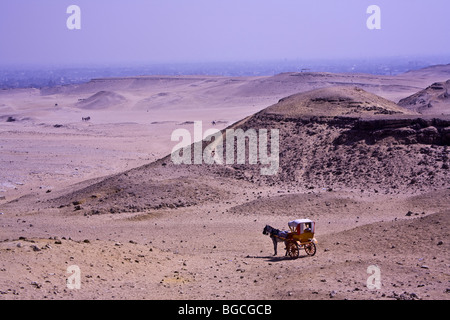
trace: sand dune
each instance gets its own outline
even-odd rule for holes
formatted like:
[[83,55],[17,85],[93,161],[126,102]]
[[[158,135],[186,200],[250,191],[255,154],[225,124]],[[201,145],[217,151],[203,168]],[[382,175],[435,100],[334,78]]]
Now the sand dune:
[[394,103],[373,94],[371,94],[357,87],[342,87],[337,86],[318,89],[304,93],[297,94],[280,100],[276,105],[268,108],[265,112],[269,114],[279,114],[287,117],[314,116],[318,117],[322,116],[333,117],[337,116],[364,117],[380,114],[414,114],[414,113],[400,107]]
[[450,64],[445,65],[435,65],[427,67],[417,70],[410,71],[403,74],[407,77],[414,77],[419,79],[423,81],[427,81],[428,83],[439,82],[445,81],[450,78]]
[[114,92],[104,91],[100,91],[86,99],[81,100],[77,104],[78,107],[89,110],[95,110],[109,108],[113,108],[124,104],[127,100],[123,96]]

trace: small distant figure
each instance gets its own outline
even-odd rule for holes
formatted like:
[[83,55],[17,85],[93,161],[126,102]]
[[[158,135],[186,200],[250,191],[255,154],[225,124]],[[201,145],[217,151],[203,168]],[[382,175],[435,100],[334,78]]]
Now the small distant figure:
[[216,125],[216,121],[214,119],[212,122],[213,127],[214,126]]
[[55,103],[55,107],[58,107],[58,103]]
[[91,117],[82,117],[82,121],[83,121],[87,122],[91,120]]

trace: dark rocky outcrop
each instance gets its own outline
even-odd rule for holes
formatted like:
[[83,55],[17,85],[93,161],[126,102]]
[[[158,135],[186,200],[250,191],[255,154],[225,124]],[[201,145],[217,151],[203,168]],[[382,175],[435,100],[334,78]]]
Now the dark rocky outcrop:
[[450,96],[449,92],[450,88],[450,80],[444,82],[440,82],[434,83],[425,89],[418,92],[410,96],[399,101],[398,105],[407,109],[413,111],[423,114],[432,115],[430,114],[446,115],[450,115]]

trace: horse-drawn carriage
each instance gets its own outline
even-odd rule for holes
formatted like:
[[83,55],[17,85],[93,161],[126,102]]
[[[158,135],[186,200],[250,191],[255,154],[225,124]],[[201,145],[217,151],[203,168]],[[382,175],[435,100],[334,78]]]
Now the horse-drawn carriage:
[[316,252],[316,247],[317,241],[314,237],[315,229],[315,222],[309,219],[299,219],[288,222],[288,224],[290,231],[282,231],[273,228],[267,225],[263,230],[263,234],[270,235],[274,244],[274,256],[277,252],[277,242],[284,242],[286,247],[286,255],[294,259],[298,258],[300,254],[300,249],[303,248],[308,256],[314,256]]

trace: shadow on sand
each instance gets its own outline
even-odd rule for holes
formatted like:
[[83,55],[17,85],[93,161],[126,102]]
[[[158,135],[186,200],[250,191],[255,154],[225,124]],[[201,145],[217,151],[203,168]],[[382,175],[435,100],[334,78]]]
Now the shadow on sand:
[[247,255],[246,258],[249,259],[264,259],[269,262],[278,262],[285,261],[296,260],[306,258],[310,256],[306,255],[302,255],[295,259],[293,259],[288,256],[255,256]]

